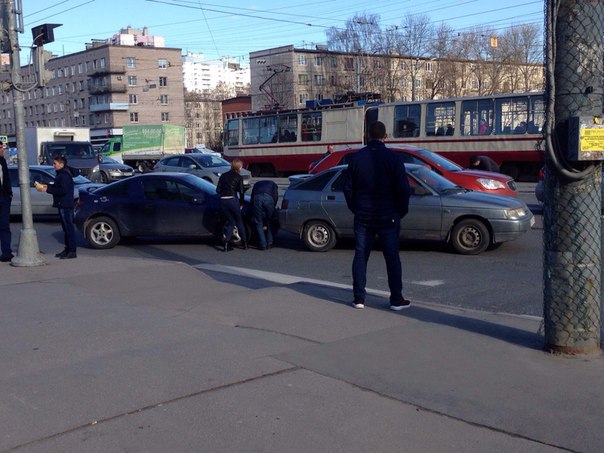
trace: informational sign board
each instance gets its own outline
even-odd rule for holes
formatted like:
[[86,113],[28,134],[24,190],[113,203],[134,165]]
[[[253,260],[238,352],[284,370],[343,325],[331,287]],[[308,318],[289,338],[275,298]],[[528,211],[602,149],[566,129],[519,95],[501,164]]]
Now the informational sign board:
[[604,160],[604,125],[599,117],[569,117],[568,156],[569,160],[576,161],[587,161]]
[[8,136],[4,135],[0,135],[0,143],[5,144],[9,143],[8,142]]

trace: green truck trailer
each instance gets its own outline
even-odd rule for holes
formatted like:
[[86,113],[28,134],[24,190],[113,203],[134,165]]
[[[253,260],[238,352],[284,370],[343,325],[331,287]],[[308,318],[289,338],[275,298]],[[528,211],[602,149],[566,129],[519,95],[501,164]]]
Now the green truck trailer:
[[150,172],[158,160],[167,155],[184,153],[186,145],[185,138],[185,127],[176,125],[160,124],[162,125],[131,125],[122,127],[123,135],[110,138],[103,146],[101,154],[109,156],[142,172]]

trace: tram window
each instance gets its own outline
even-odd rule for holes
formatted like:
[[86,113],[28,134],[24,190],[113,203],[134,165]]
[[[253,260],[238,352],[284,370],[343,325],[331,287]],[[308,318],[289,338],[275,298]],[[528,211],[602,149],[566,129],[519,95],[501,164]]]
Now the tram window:
[[454,133],[455,123],[455,102],[436,102],[427,104],[426,117],[426,129],[425,131],[427,136],[443,135],[451,135]]
[[296,142],[297,138],[297,125],[298,123],[296,114],[291,115],[279,115],[279,142]]
[[310,113],[302,113],[302,128],[301,133],[302,137],[302,141],[320,141],[321,139],[322,119],[321,112],[314,112]]
[[394,116],[394,125],[393,136],[397,138],[402,137],[415,137],[419,136],[420,110],[420,105],[416,104],[411,105],[400,105],[395,107]]
[[531,107],[529,111],[528,133],[538,133],[542,131],[543,126],[545,122],[545,102],[543,96],[531,96]]
[[461,123],[460,125],[461,135],[467,136],[486,135],[491,134],[493,126],[493,118],[494,104],[492,99],[485,99],[483,100],[468,100],[462,102]]
[[233,120],[229,120],[227,124],[226,137],[225,141],[227,145],[234,146],[239,144],[239,122],[238,118]]
[[259,142],[264,144],[269,143],[276,143],[278,139],[278,119],[276,115],[274,116],[264,116],[259,118],[260,122],[259,129]]
[[527,119],[529,107],[528,97],[524,96],[520,96],[518,97],[497,99],[495,105],[497,121],[496,128],[496,133],[501,134],[522,134],[527,132]]
[[257,144],[259,143],[260,131],[260,127],[259,118],[247,118],[243,120],[243,145]]

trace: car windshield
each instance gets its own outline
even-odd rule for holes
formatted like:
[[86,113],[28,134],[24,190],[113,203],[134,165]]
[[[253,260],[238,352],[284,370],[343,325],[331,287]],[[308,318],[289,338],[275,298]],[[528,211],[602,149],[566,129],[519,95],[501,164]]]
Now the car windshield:
[[91,145],[87,143],[81,143],[74,142],[70,143],[48,143],[47,146],[51,156],[60,155],[65,156],[68,160],[71,158],[76,159],[96,157],[96,153]]
[[429,160],[437,166],[445,170],[455,172],[463,170],[463,168],[450,160],[439,155],[431,151],[423,149],[417,149],[416,152],[422,156]]
[[107,164],[115,164],[120,163],[114,159],[107,156],[101,156],[100,159],[100,163]]
[[455,190],[466,190],[456,185],[452,182],[429,169],[422,166],[414,166],[414,168],[408,168],[407,172],[413,176],[414,178],[428,186],[434,191],[438,193],[442,193],[446,191]]
[[205,155],[201,156],[197,156],[193,159],[200,165],[205,168],[218,167],[230,166],[230,163],[224,159],[220,157],[211,155]]

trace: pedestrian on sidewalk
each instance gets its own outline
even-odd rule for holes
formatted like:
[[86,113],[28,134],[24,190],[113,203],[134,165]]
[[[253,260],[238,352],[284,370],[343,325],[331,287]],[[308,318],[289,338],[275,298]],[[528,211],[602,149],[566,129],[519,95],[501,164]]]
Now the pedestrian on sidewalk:
[[352,305],[356,308],[364,308],[366,293],[366,284],[367,264],[375,237],[379,236],[383,255],[386,263],[390,298],[390,308],[397,311],[409,307],[411,303],[402,296],[402,270],[399,252],[401,219],[407,214],[409,201],[410,191],[404,164],[399,154],[387,148],[384,142],[387,136],[385,126],[382,122],[378,121],[369,126],[369,141],[366,147],[350,156],[344,190],[347,205],[354,215],[355,252],[352,265],[353,289],[354,298]]
[[11,244],[12,239],[10,227],[10,208],[13,196],[11,183],[6,160],[4,156],[5,145],[0,143],[0,230],[0,247],[1,251],[0,258],[0,262],[10,262],[14,256],[12,253]]
[[53,166],[56,173],[54,183],[49,185],[45,184],[40,184],[36,180],[34,184],[37,191],[50,193],[53,197],[53,207],[58,208],[61,224],[63,230],[65,247],[63,251],[56,254],[56,257],[62,259],[72,259],[77,258],[77,242],[74,224],[73,225],[74,207],[74,185],[73,178],[79,174],[79,170],[68,166],[66,157],[58,155],[53,158]]
[[278,186],[273,180],[262,180],[254,183],[251,196],[252,202],[253,218],[259,240],[259,250],[265,250],[272,248],[274,235],[272,229],[272,222],[278,200]]
[[225,252],[233,249],[231,244],[234,228],[236,226],[242,242],[242,248],[247,250],[247,239],[241,213],[244,203],[244,198],[243,177],[239,174],[244,163],[239,159],[234,159],[231,164],[231,169],[220,176],[217,186],[217,192],[220,197],[221,211],[226,220],[223,248]]

